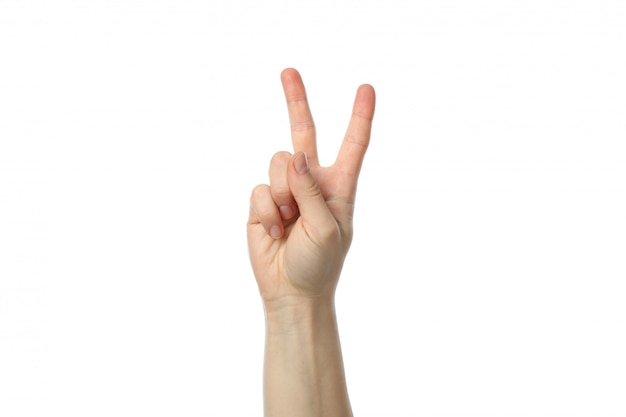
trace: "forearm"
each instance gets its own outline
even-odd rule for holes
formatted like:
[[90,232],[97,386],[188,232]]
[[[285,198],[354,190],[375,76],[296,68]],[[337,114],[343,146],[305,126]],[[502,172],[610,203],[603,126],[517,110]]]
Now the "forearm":
[[330,416],[335,417],[352,416],[347,390],[335,311],[333,302],[303,302],[299,301],[279,306],[266,306],[266,337],[264,379],[264,404],[266,417],[305,417]]

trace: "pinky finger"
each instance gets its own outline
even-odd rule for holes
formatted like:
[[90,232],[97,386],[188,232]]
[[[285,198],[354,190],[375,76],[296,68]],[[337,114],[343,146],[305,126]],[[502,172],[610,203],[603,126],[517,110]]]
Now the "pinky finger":
[[281,215],[279,209],[276,205],[272,197],[270,187],[267,185],[263,184],[255,187],[252,192],[250,204],[251,205],[250,222],[254,222],[255,217],[258,222],[262,224],[268,235],[274,239],[278,239],[282,237],[284,232]]

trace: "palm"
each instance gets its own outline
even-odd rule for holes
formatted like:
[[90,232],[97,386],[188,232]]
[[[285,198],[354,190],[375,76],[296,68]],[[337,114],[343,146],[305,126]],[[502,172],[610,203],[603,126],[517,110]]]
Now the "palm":
[[358,90],[350,124],[336,162],[331,167],[321,167],[318,162],[314,127],[303,83],[298,73],[291,68],[283,72],[282,77],[292,129],[292,140],[295,151],[304,151],[309,158],[310,169],[336,225],[336,233],[325,237],[322,243],[311,237],[315,227],[315,220],[299,214],[283,222],[284,234],[279,240],[271,237],[263,224],[252,216],[248,224],[248,238],[251,261],[262,296],[266,300],[295,295],[315,296],[334,289],[352,237],[352,216],[358,175],[369,140],[374,107],[374,92],[370,86],[363,86]]

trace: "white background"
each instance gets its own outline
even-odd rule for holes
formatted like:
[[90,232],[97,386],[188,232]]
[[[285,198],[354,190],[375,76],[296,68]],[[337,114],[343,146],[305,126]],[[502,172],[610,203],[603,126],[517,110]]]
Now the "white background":
[[263,311],[248,261],[245,234],[250,189],[267,179],[268,161],[276,150],[291,150],[288,122],[279,75],[286,66],[301,70],[318,128],[321,162],[331,164],[341,141],[358,84],[372,83],[378,97],[372,140],[359,183],[354,240],[338,290],[337,303],[348,384],[355,416],[625,416],[626,410],[626,2],[621,0],[487,1],[213,1],[209,0],[55,1],[7,0],[0,1],[0,416],[261,416],[262,408]]

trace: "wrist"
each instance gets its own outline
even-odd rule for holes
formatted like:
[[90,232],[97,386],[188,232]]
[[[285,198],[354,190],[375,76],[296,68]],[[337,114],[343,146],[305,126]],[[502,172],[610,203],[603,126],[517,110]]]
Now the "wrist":
[[292,297],[271,301],[264,301],[266,325],[267,334],[270,335],[301,333],[307,332],[311,333],[317,330],[330,327],[336,328],[336,317],[334,300],[334,296],[323,297],[312,298],[304,297]]
[[296,298],[288,300],[283,299],[281,303],[266,303],[266,331],[264,381],[264,397],[266,406],[265,415],[281,415],[351,416],[338,330],[333,298],[311,299]]

